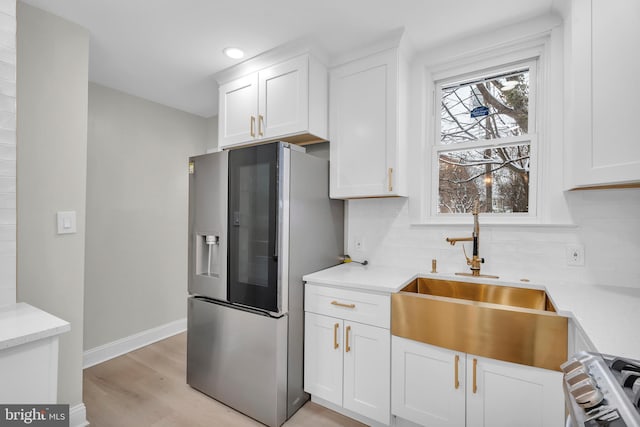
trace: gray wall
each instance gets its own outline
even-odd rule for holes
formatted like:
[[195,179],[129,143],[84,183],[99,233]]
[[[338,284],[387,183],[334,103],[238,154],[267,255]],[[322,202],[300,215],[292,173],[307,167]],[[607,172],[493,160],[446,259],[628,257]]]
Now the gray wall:
[[16,1],[4,0],[0,2],[0,306],[14,303],[16,299],[16,37]]
[[116,91],[90,82],[87,175],[87,215],[84,350],[90,349],[186,317],[187,272],[188,157],[206,151],[209,120]]
[[[17,299],[34,305],[70,322],[72,330],[60,337],[59,358],[58,401],[72,406],[82,403],[82,363],[85,221],[88,52],[89,34],[85,29],[40,10],[18,2],[17,53],[17,131],[18,141],[17,170]],[[56,210],[75,210],[77,214],[77,234],[56,235]]]

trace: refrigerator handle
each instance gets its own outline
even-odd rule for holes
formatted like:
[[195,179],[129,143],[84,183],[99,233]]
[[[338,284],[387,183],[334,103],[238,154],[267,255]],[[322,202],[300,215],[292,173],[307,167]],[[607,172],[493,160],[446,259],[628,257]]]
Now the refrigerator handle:
[[275,231],[275,242],[274,247],[273,260],[276,261],[278,260],[279,244],[279,237],[278,232],[279,234],[279,229],[278,220],[276,220]]
[[283,146],[279,144],[276,163],[276,183],[275,187],[276,195],[276,202],[275,225],[275,238],[274,247],[273,260],[277,262],[278,261],[279,247],[279,242],[280,236],[279,236],[281,216],[281,191],[280,187],[281,183],[280,174],[280,169],[282,158],[284,157],[282,154]]

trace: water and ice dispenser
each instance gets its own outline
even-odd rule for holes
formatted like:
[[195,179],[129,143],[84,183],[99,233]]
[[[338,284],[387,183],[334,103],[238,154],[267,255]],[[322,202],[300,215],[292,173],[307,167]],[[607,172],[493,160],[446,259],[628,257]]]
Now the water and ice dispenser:
[[222,258],[221,249],[220,234],[218,233],[206,234],[196,233],[196,241],[195,274],[202,276],[220,278],[221,270],[221,262]]

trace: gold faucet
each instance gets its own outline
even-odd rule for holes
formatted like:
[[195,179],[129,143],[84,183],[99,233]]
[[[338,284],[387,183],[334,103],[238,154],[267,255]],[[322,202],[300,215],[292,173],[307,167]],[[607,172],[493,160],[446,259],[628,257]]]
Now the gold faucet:
[[452,246],[459,242],[464,242],[469,241],[473,242],[473,250],[471,259],[467,255],[463,245],[463,250],[467,263],[470,267],[471,273],[454,273],[457,275],[477,277],[498,278],[500,277],[496,276],[479,274],[481,269],[480,265],[484,262],[484,258],[479,257],[479,238],[480,230],[478,217],[479,213],[479,203],[476,199],[472,212],[474,219],[474,229],[471,237],[457,238],[446,238],[446,241],[450,243]]

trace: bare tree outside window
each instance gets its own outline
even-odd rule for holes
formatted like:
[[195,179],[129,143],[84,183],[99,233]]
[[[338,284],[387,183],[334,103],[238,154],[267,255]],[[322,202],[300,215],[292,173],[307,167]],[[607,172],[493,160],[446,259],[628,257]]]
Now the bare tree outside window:
[[441,95],[440,148],[438,152],[439,168],[439,192],[438,213],[466,213],[471,211],[474,200],[480,199],[483,212],[500,213],[527,213],[529,207],[530,141],[520,137],[529,133],[529,69],[524,69],[454,86],[443,87]]

